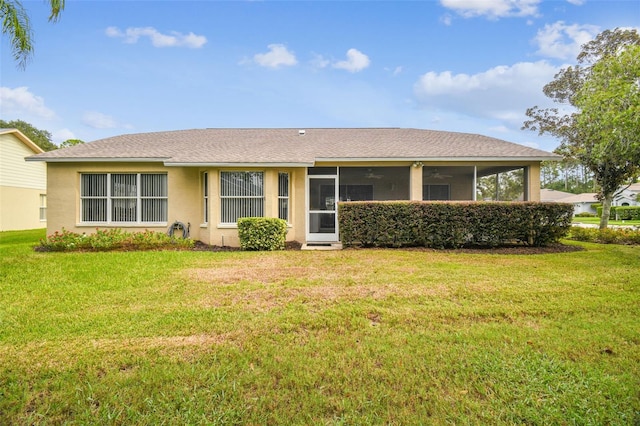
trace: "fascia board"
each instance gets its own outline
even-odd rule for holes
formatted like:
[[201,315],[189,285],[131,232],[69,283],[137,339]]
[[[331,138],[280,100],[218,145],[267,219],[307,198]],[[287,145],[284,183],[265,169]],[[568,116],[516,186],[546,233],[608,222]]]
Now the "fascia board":
[[103,157],[98,158],[94,157],[75,158],[69,157],[44,157],[33,156],[24,158],[28,161],[59,162],[64,163],[85,163],[89,162],[93,163],[98,162],[115,162],[122,163],[145,162],[164,162],[166,158],[137,158],[129,157],[125,158],[113,157],[109,158]]

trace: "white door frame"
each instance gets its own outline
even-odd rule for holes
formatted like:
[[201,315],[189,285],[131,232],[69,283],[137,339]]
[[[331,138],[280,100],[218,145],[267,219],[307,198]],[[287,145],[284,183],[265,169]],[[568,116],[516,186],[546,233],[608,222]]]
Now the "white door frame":
[[[306,179],[305,202],[306,226],[306,242],[338,242],[338,217],[337,206],[339,198],[339,178],[338,173],[334,175],[307,175]],[[324,210],[310,210],[310,196],[311,180],[313,179],[333,179],[334,183],[333,206]],[[311,232],[311,217],[318,214],[334,214],[334,232],[329,232],[321,233]]]

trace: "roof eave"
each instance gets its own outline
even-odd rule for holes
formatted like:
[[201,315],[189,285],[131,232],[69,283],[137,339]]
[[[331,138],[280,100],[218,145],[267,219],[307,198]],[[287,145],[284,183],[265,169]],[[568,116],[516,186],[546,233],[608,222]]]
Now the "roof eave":
[[499,157],[480,157],[476,156],[464,157],[383,157],[378,158],[374,157],[361,157],[357,158],[343,157],[322,157],[316,158],[316,162],[364,162],[385,161],[436,162],[496,162],[519,161],[541,161],[559,159],[562,157],[551,154],[547,156],[521,156]]
[[53,162],[68,163],[91,162],[124,162],[128,163],[139,162],[165,162],[166,157],[159,158],[139,157],[128,157],[124,158],[120,157],[76,157],[78,158],[70,157],[51,157],[32,156],[24,158],[27,161],[34,161]]
[[310,167],[315,164],[311,162],[177,162],[165,161],[164,165],[168,167]]

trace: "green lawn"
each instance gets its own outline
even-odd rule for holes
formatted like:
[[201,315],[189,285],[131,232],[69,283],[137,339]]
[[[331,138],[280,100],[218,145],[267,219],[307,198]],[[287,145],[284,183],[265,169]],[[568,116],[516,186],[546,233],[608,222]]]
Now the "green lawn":
[[193,252],[37,253],[31,248],[45,231],[0,233],[0,424],[372,424],[637,425],[640,415],[640,247],[582,244],[584,251],[557,254],[515,255],[407,250],[373,250],[253,252]]
[[[600,217],[574,217],[573,222],[574,223],[592,224],[599,225],[600,221]],[[640,226],[640,220],[628,220],[622,221],[610,220],[608,225],[629,225]]]

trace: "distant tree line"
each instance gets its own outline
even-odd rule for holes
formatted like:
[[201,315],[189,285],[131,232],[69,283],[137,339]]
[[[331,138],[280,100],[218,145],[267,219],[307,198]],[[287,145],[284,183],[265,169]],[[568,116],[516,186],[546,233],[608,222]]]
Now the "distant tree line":
[[597,184],[594,179],[593,174],[585,165],[574,159],[567,158],[560,161],[544,161],[541,165],[541,172],[540,176],[541,182],[541,188],[550,189],[577,194],[588,192],[597,192]]
[[30,139],[33,142],[45,151],[49,151],[57,149],[84,143],[84,141],[77,139],[69,139],[61,143],[59,147],[52,141],[52,134],[48,131],[39,129],[27,122],[18,119],[9,121],[0,120],[0,128],[9,129],[17,129]]

